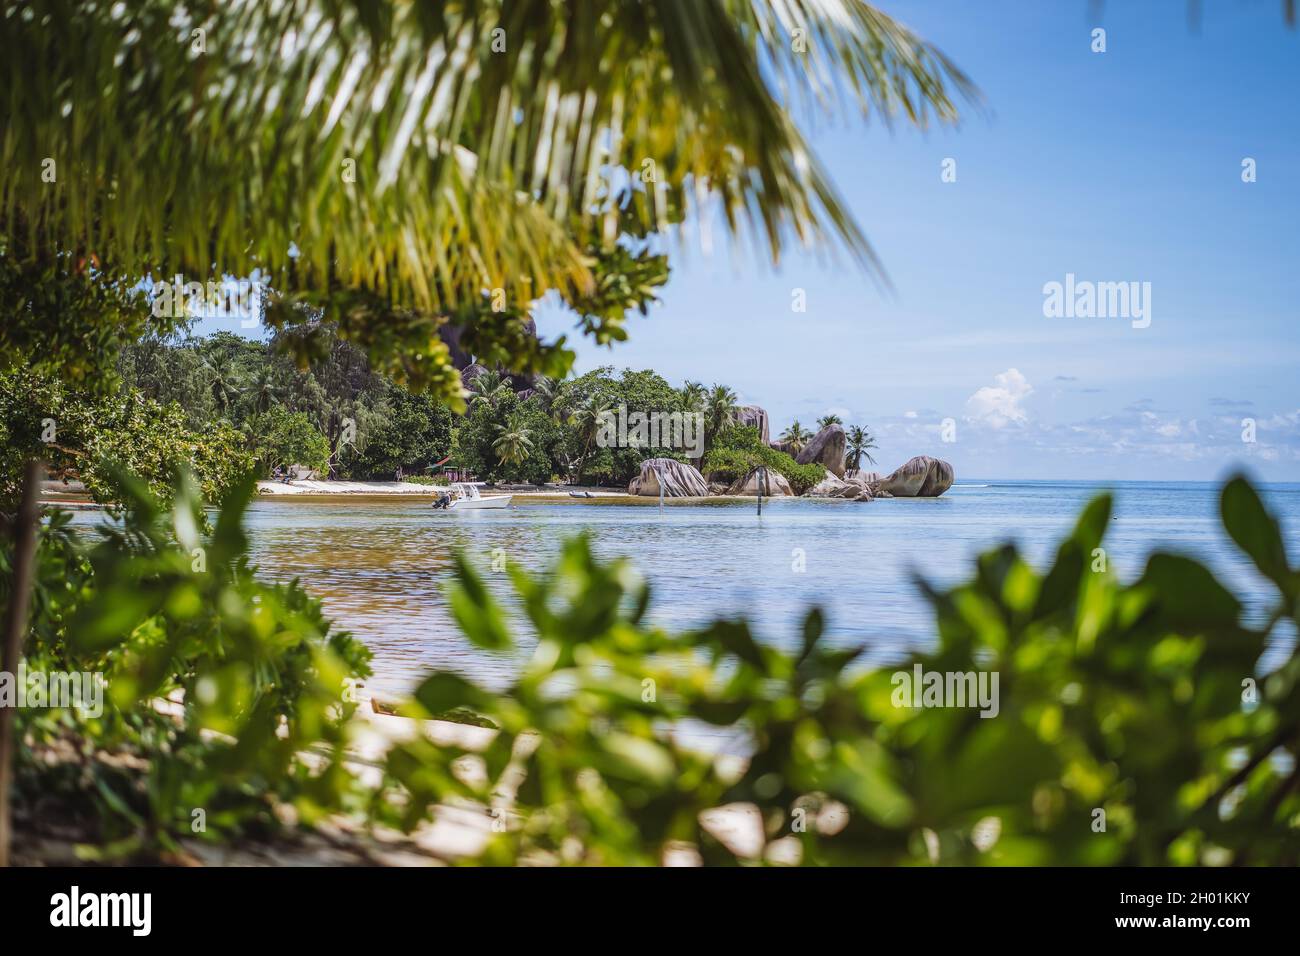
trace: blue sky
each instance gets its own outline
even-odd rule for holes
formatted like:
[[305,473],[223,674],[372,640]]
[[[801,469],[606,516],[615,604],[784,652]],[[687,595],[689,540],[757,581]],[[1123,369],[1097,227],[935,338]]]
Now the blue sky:
[[[1300,213],[1300,35],[1286,28],[1276,0],[1205,3],[1198,31],[1190,28],[1186,0],[1094,4],[1081,0],[962,3],[885,1],[880,6],[944,49],[973,79],[986,97],[987,116],[970,115],[956,131],[820,123],[810,140],[884,262],[896,294],[888,297],[846,261],[828,264],[816,255],[787,255],[777,268],[706,255],[687,242],[656,310],[630,322],[631,340],[610,350],[577,340],[580,372],[602,364],[655,369],[671,381],[724,382],[769,411],[779,428],[797,416],[806,425],[829,410],[878,434],[880,466],[891,469],[913,454],[930,453],[953,461],[959,478],[1213,479],[1241,463],[1268,480],[1300,480],[1300,329],[1296,328],[1297,220]],[[1138,329],[1122,318],[1045,318],[1043,286],[1069,273],[1081,280],[1151,282],[1150,327]],[[572,331],[572,316],[542,307],[538,325],[545,337]],[[1240,163],[1248,156],[1257,162],[1257,182],[1242,183]],[[1106,28],[1107,52],[1091,52],[1091,30]],[[941,162],[956,159],[957,182],[941,182]],[[807,312],[791,312],[794,288],[806,290]],[[1255,443],[1242,442],[1242,418],[1255,420]],[[952,419],[956,441],[942,442],[943,419]]]

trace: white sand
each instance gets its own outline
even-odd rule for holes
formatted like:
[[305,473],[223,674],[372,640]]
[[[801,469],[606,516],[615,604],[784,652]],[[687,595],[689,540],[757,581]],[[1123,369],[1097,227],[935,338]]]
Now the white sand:
[[259,494],[273,495],[367,494],[372,495],[419,495],[432,496],[444,489],[437,486],[397,481],[376,482],[313,480],[295,480],[287,484],[279,481],[263,480],[258,482]]
[[[258,482],[259,494],[276,496],[291,495],[419,495],[431,497],[446,490],[446,486],[440,486],[391,481],[295,480],[287,484],[278,481],[262,480]],[[481,488],[485,496],[510,494],[519,497],[568,497],[569,488],[532,489],[525,491]],[[626,497],[626,492],[608,489],[590,489],[591,497]]]

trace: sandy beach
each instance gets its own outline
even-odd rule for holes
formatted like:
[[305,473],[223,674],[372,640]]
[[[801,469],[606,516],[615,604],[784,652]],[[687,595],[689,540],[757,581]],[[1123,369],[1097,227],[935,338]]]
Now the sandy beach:
[[[258,494],[277,496],[312,495],[416,496],[433,497],[446,490],[446,486],[394,481],[340,481],[305,479],[287,483],[268,480],[258,481]],[[561,498],[571,500],[569,490],[588,492],[592,497],[629,497],[625,492],[593,488],[543,488],[523,490],[480,488],[488,495],[508,494],[518,497]]]

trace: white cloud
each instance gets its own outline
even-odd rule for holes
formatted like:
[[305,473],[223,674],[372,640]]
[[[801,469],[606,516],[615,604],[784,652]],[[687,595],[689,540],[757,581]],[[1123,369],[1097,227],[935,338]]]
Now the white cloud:
[[986,424],[997,429],[1003,428],[1010,424],[1025,425],[1029,416],[1021,403],[1033,392],[1033,388],[1018,369],[1011,368],[995,377],[995,385],[981,387],[967,400],[966,407],[969,418]]

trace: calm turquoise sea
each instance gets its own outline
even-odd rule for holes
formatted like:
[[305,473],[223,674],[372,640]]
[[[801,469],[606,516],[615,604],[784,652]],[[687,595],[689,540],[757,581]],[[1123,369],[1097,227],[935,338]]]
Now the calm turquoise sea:
[[[892,499],[868,503],[797,500],[767,500],[760,518],[753,504],[653,506],[523,503],[509,510],[447,515],[417,500],[263,499],[252,505],[249,525],[257,563],[273,577],[299,576],[338,622],[362,638],[375,652],[375,687],[398,694],[433,667],[451,668],[499,686],[518,664],[513,657],[483,653],[458,636],[442,597],[453,548],[464,548],[486,569],[496,548],[529,567],[545,568],[566,536],[586,531],[602,556],[626,555],[634,560],[653,586],[652,616],[660,623],[677,627],[700,624],[720,615],[747,615],[764,641],[794,642],[804,608],[817,603],[826,610],[833,640],[868,645],[868,659],[884,663],[930,641],[934,623],[913,582],[914,573],[947,584],[967,575],[974,555],[1005,540],[1014,540],[1037,566],[1045,564],[1087,500],[1108,487],[1116,496],[1115,516],[1106,541],[1109,560],[1125,578],[1139,574],[1148,553],[1161,548],[1195,555],[1218,571],[1258,614],[1267,591],[1221,529],[1217,516],[1217,487],[1210,483],[1098,483],[988,480],[963,482],[939,499]],[[1269,506],[1282,517],[1291,553],[1300,560],[1295,530],[1300,527],[1300,484],[1263,486]],[[1293,635],[1283,635],[1262,663],[1267,667],[1289,648]],[[488,579],[504,595],[510,590],[504,573]]]

